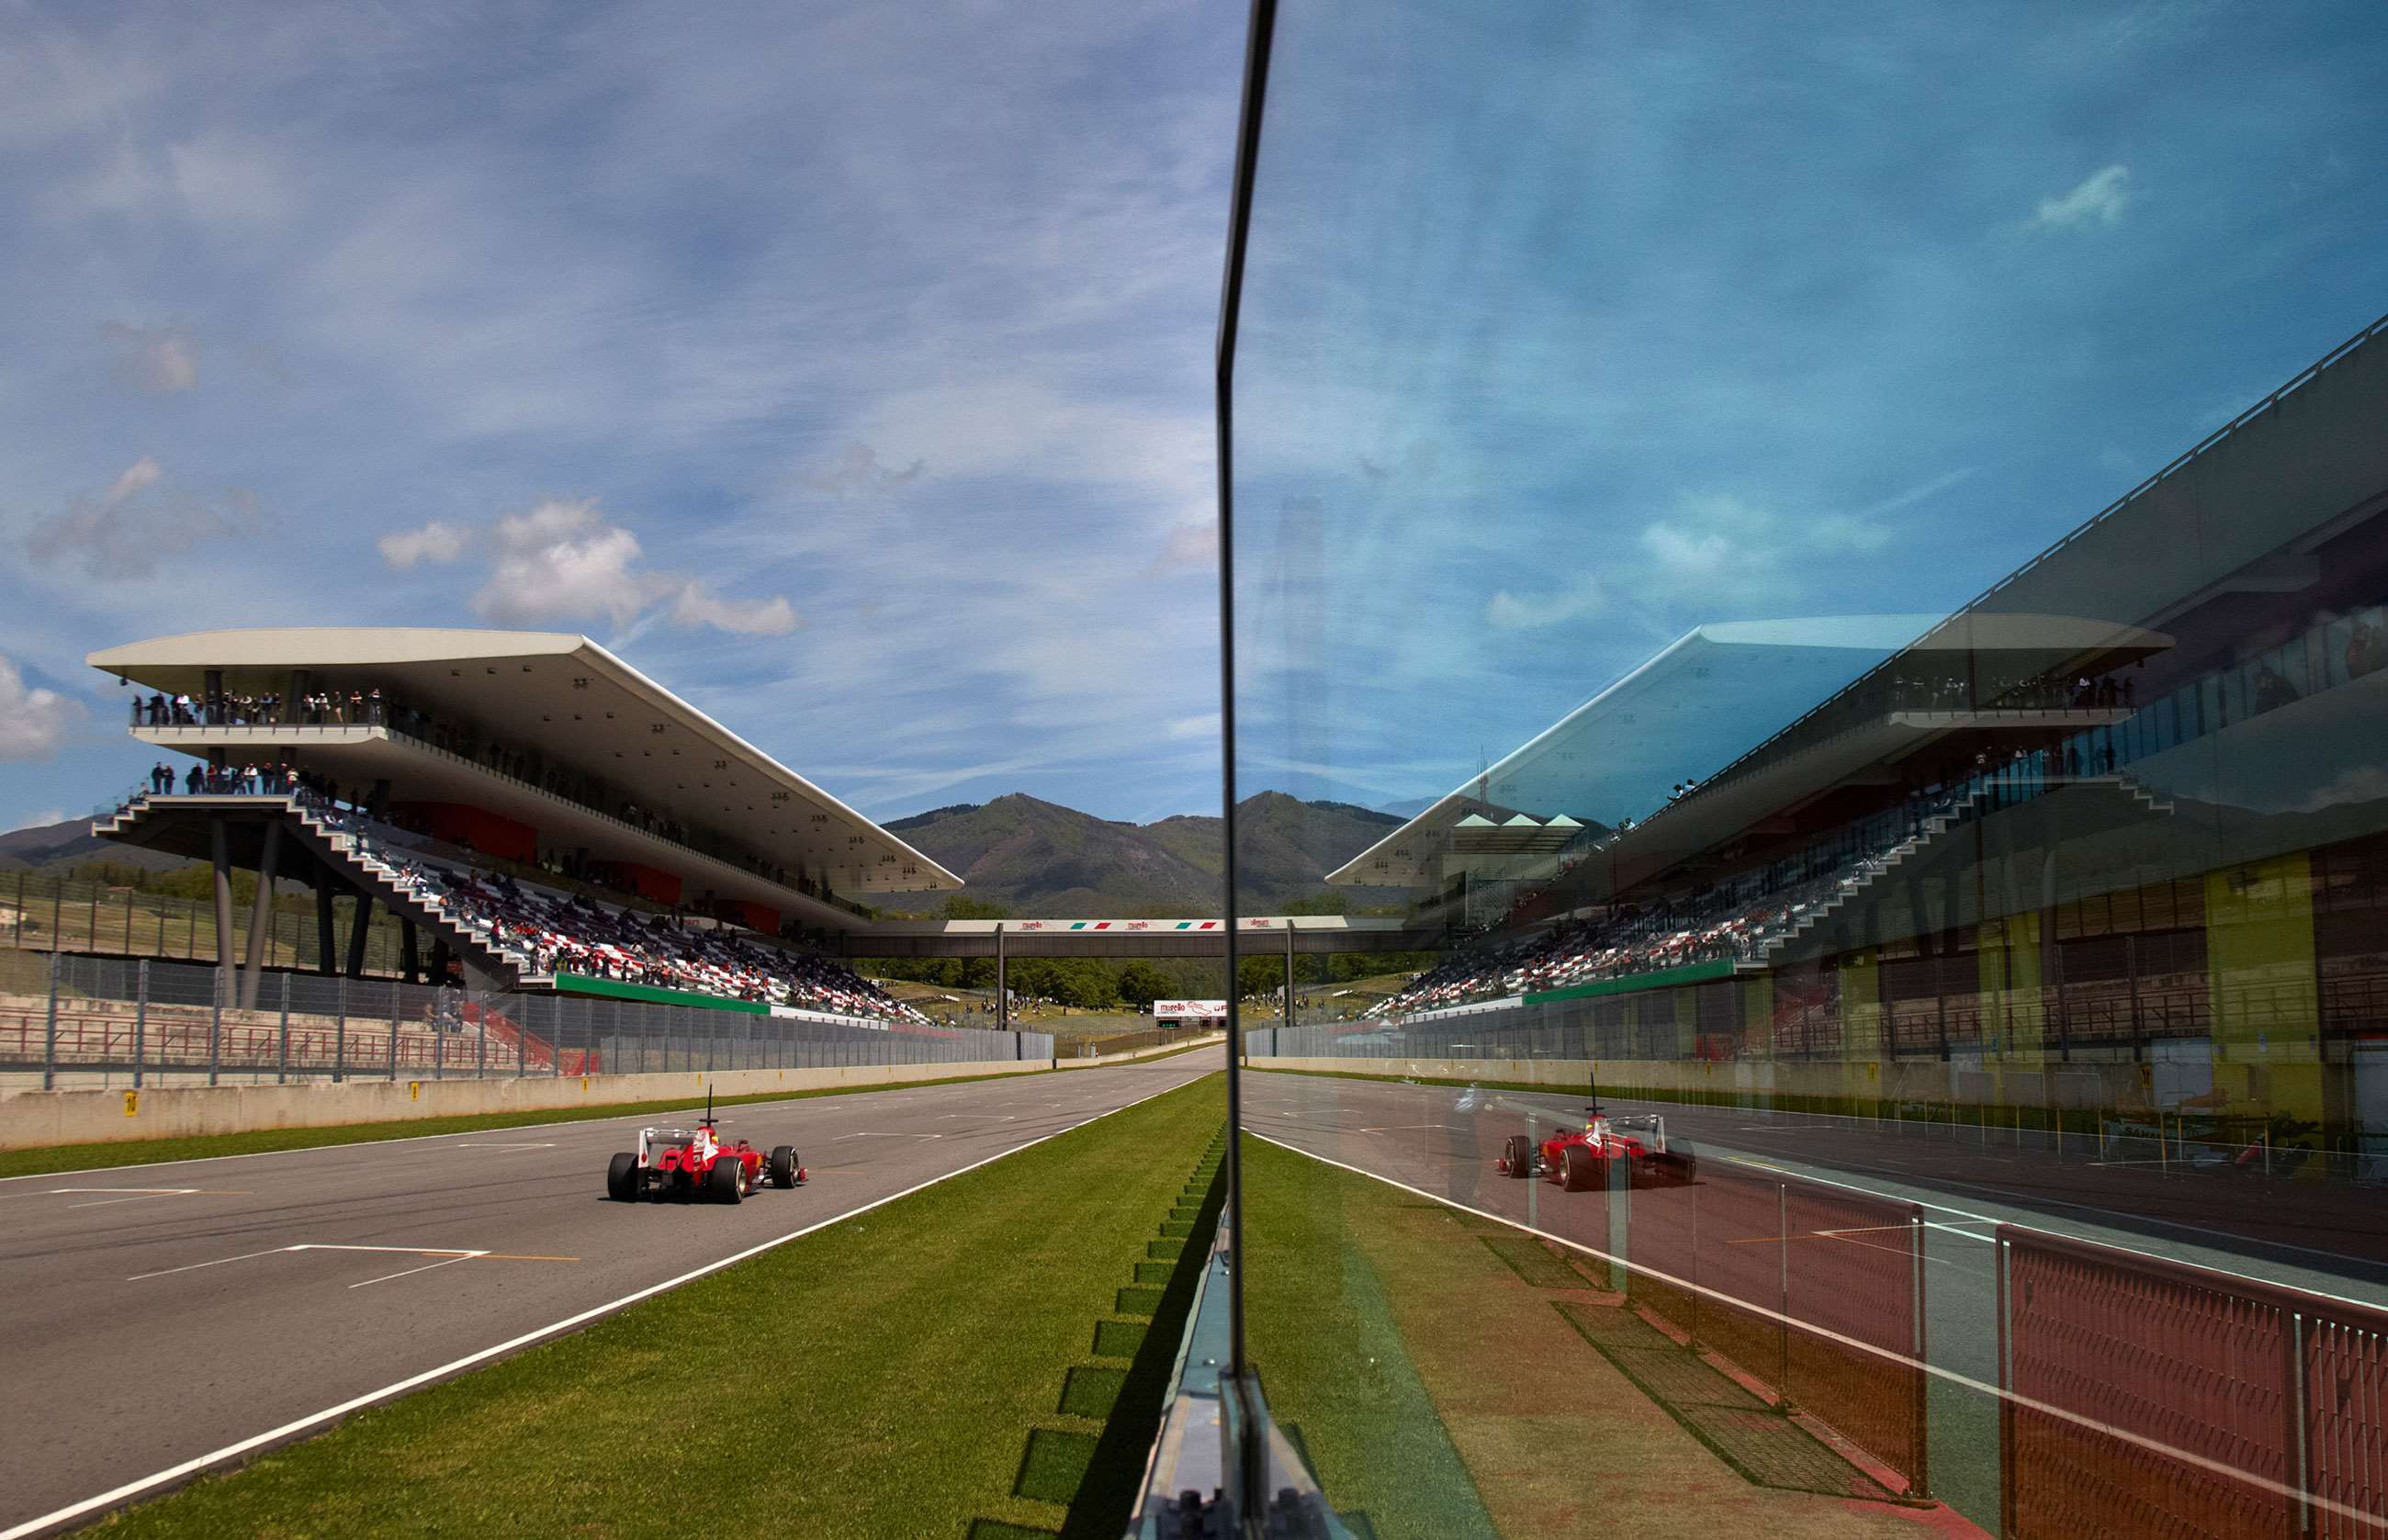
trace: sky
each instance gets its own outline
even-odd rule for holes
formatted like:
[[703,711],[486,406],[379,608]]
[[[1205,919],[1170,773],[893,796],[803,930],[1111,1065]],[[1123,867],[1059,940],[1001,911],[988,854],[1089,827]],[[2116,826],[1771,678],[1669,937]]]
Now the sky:
[[115,686],[82,663],[93,649],[216,625],[328,624],[487,625],[584,631],[849,802],[880,818],[1019,790],[1126,819],[1216,809],[1218,686],[1211,367],[1242,44],[1242,7],[1224,3],[921,4],[0,7],[0,827],[85,814],[146,771]]
[[[582,630],[873,817],[1023,791],[1119,819],[1216,810],[1219,719],[1211,371],[1245,7],[1190,4],[107,7],[0,5],[0,827],[89,811],[146,767],[87,650],[233,624],[430,624]],[[1696,625],[1807,616],[1943,612],[1963,602],[2388,309],[2388,9],[2344,0],[1919,7],[1318,0],[1283,7],[1263,144],[1238,402],[1238,783],[1384,806],[1446,791]]]
[[[1455,7],[1419,0],[1283,6],[1272,60],[1236,382],[1237,779],[1378,805],[1447,792],[1697,625],[1844,615],[1947,614],[2388,312],[2388,7],[2347,3],[1924,6],[1683,4]],[[1766,702],[1736,697],[1703,776],[1816,702],[1789,690]],[[1651,806],[1545,809],[1613,819]]]

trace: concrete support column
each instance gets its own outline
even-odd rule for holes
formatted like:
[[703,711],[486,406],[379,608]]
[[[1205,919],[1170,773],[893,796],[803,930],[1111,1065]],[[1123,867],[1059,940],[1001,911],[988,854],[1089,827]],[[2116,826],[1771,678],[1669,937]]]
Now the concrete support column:
[[418,982],[421,964],[418,934],[414,923],[410,919],[401,921],[401,971],[405,981],[411,984]]
[[371,890],[361,889],[357,895],[347,953],[345,973],[349,978],[362,978],[364,956],[374,905],[374,896]]
[[227,830],[222,814],[210,817],[210,842],[213,878],[213,901],[216,939],[217,979],[214,997],[221,1003],[232,976],[233,943],[232,899]]
[[333,877],[329,870],[319,868],[314,877],[319,974],[331,977],[337,972],[337,949],[334,905]]
[[257,1009],[272,916],[273,886],[277,866],[281,827],[278,820],[266,824],[246,952],[245,967],[240,987],[240,1009]]
[[1007,978],[1007,961],[1004,939],[1005,931],[1001,922],[997,922],[995,932],[997,970],[996,990],[998,1029],[1010,1030]]

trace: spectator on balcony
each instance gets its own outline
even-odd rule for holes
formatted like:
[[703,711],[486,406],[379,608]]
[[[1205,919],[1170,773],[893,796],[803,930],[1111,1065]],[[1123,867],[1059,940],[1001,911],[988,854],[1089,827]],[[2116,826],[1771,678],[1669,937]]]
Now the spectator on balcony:
[[185,793],[189,795],[200,795],[206,789],[206,775],[201,766],[196,764],[189,768],[184,786]]

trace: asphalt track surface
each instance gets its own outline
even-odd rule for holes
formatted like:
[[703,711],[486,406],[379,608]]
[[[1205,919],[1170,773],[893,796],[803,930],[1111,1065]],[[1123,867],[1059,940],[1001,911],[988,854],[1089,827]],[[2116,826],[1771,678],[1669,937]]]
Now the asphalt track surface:
[[1144,1064],[730,1107],[721,1114],[723,1138],[796,1146],[811,1181],[794,1192],[765,1188],[740,1205],[606,1202],[605,1165],[646,1123],[684,1123],[695,1115],[665,1114],[0,1180],[0,1540],[68,1529],[197,1472],[187,1469],[135,1494],[122,1489],[255,1439],[243,1454],[321,1430],[320,1414],[438,1378],[586,1323],[641,1295],[1215,1072],[1217,1056],[1200,1053]]
[[[1951,1508],[1997,1533],[1996,1399],[1973,1387],[1998,1384],[1994,1231],[1999,1223],[2017,1224],[2376,1306],[2388,1306],[2388,1204],[2376,1190],[2165,1169],[2118,1150],[2105,1162],[2088,1145],[2059,1158],[2049,1150],[1999,1136],[1924,1139],[1863,1120],[1602,1098],[1611,1113],[1662,1113],[1670,1145],[1690,1144],[1703,1164],[1732,1161],[1758,1177],[1779,1172],[1923,1205],[1927,1363],[1943,1373],[1928,1385],[1934,1489]],[[1500,1176],[1492,1167],[1505,1136],[1582,1124],[1586,1092],[1521,1092],[1255,1071],[1244,1081],[1245,1129],[1279,1143],[1604,1254],[1614,1255],[1607,1208],[1594,1197]]]

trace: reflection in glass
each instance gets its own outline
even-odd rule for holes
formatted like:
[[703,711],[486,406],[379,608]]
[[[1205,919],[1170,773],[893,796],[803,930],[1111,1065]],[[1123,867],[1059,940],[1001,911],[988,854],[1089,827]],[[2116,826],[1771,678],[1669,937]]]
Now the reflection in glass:
[[2388,116],[2355,58],[2382,43],[2374,12],[1885,15],[1551,6],[1482,20],[1435,6],[1295,6],[1277,21],[1236,372],[1236,783],[1382,813],[1375,842],[1320,872],[1315,908],[1382,928],[1385,956],[1242,1042],[1247,1342],[1272,1407],[1339,1508],[1381,1534],[1576,1534],[1588,1513],[1770,1534],[1902,1533],[1918,1515],[2013,1534],[2378,1533],[2388,1398],[2388,251],[2347,211],[2382,205]]

